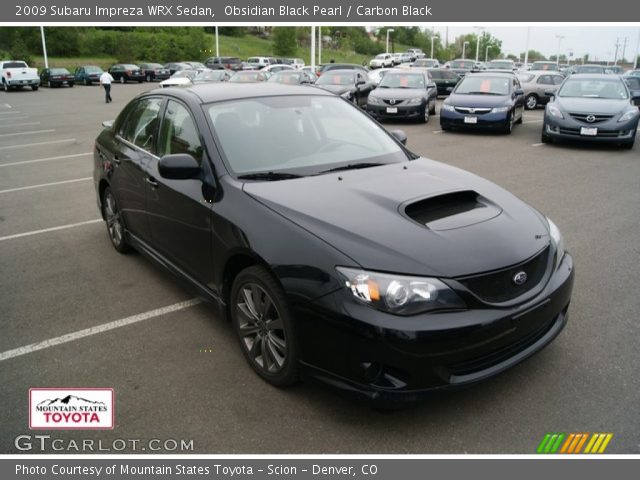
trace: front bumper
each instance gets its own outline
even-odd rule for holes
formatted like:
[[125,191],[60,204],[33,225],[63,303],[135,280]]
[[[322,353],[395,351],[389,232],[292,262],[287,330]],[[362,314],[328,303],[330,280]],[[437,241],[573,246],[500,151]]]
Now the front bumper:
[[[374,105],[369,103],[367,106],[367,112],[375,118],[388,118],[407,119],[420,118],[423,114],[425,104],[405,105]],[[388,109],[395,109],[396,109],[395,113],[388,112]]]
[[[473,114],[462,113],[455,111],[450,111],[440,108],[440,123],[442,127],[449,128],[488,130],[499,130],[504,129],[507,124],[510,113],[509,111],[505,112],[493,113]],[[466,117],[475,117],[477,123],[467,123],[465,120]]]
[[[545,114],[543,125],[543,132],[549,137],[558,139],[602,143],[623,143],[633,141],[636,134],[638,123],[638,117],[626,122],[618,122],[615,118],[607,121],[591,124],[580,122],[570,117],[562,119]],[[581,134],[582,127],[591,128],[597,128],[597,135],[587,135]]]
[[574,277],[572,257],[567,253],[558,268],[538,295],[522,304],[506,308],[489,307],[463,311],[443,312],[404,317],[384,313],[357,302],[344,288],[309,304],[295,308],[299,320],[303,369],[306,377],[318,380],[363,399],[386,403],[413,401],[439,390],[465,387],[494,376],[516,365],[545,347],[559,334],[566,324]]

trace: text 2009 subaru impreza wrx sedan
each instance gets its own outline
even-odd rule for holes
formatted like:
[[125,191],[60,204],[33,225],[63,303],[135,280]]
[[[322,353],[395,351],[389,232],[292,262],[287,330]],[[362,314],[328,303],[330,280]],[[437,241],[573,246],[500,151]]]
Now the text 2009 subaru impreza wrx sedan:
[[151,91],[136,97],[96,139],[94,176],[98,202],[114,247],[122,253],[132,246],[186,280],[230,318],[247,361],[262,379],[279,386],[290,385],[300,378],[312,377],[362,397],[381,401],[410,400],[435,389],[462,386],[491,377],[529,357],[552,341],[566,324],[573,282],[573,265],[558,228],[544,215],[495,184],[462,170],[416,156],[399,141],[402,132],[389,133],[349,102],[323,90],[273,84],[251,85],[217,84]]

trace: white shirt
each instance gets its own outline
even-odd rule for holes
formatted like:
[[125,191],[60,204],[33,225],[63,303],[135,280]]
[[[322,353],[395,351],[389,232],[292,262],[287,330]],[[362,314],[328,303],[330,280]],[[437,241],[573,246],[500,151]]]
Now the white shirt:
[[112,76],[111,76],[109,72],[106,71],[102,73],[100,77],[100,84],[111,84],[114,80]]

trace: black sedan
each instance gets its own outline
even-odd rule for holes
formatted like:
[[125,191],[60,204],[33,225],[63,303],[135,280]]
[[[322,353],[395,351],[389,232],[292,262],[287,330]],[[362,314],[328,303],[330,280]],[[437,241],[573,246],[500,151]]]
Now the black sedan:
[[40,84],[50,87],[59,87],[64,86],[73,87],[75,83],[75,76],[65,68],[45,68],[40,73]]
[[123,84],[129,82],[136,82],[141,83],[145,80],[145,76],[142,71],[137,65],[131,64],[117,64],[112,66],[109,70],[109,72],[115,81],[118,81]]
[[540,141],[551,144],[554,140],[576,140],[588,142],[612,143],[631,150],[634,144],[640,115],[638,108],[634,103],[640,101],[640,95],[632,96],[625,82],[618,75],[602,74],[574,74],[565,80],[556,93],[548,92],[553,98],[546,106]]
[[428,122],[430,115],[436,114],[437,92],[436,84],[431,80],[428,70],[402,71],[389,70],[382,78],[377,88],[368,95],[367,111],[376,119],[416,119],[422,122]]
[[442,130],[463,129],[481,129],[498,131],[509,134],[513,128],[514,124],[522,123],[524,108],[524,92],[517,77],[510,73],[472,73],[466,75],[455,88],[451,94],[443,103],[440,113],[440,122]]
[[273,385],[288,386],[300,378],[314,378],[363,398],[380,401],[414,400],[429,391],[466,386],[493,376],[517,364],[544,348],[560,333],[567,321],[574,277],[572,258],[565,250],[563,238],[553,222],[509,192],[473,174],[412,154],[403,144],[403,132],[389,133],[362,111],[323,90],[267,83],[250,85],[225,83],[149,91],[135,98],[95,139],[94,178],[98,205],[114,248],[121,253],[133,247],[188,282],[198,293],[216,305],[219,317],[229,317],[246,360],[259,376]]
[[439,96],[448,96],[460,80],[461,76],[451,70],[443,68],[437,68],[433,69],[429,69],[430,74],[433,81],[437,87],[437,92]]
[[315,86],[333,93],[361,107],[366,108],[370,92],[374,89],[374,85],[369,81],[368,77],[363,71],[357,70],[331,70],[322,74],[315,83]]
[[138,66],[142,72],[146,81],[148,82],[165,80],[169,78],[171,74],[169,70],[162,65],[158,63],[139,63]]

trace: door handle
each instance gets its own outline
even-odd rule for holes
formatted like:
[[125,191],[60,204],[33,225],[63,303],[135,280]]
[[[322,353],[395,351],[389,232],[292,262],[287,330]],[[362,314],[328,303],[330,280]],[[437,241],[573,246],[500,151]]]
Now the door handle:
[[152,188],[157,188],[159,187],[159,183],[152,177],[146,177],[145,180]]

